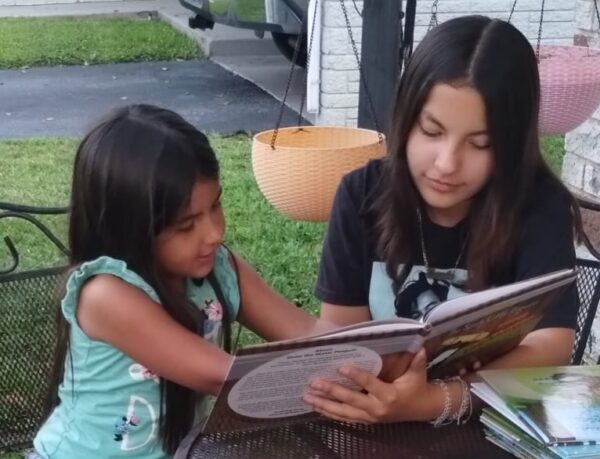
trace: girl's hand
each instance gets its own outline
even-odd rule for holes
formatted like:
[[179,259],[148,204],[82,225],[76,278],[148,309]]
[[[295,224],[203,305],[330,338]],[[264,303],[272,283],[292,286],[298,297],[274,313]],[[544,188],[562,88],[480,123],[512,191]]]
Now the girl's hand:
[[360,386],[365,392],[355,391],[341,385],[322,380],[316,380],[311,383],[311,392],[304,395],[304,400],[312,406],[318,412],[329,418],[340,421],[365,423],[430,420],[439,415],[443,406],[443,395],[439,387],[427,382],[425,350],[421,349],[414,357],[406,371],[390,383],[386,383],[369,373],[356,368],[348,367],[343,367],[338,371]]
[[482,365],[480,361],[475,361],[471,366],[471,368],[461,368],[457,374],[461,377],[465,377],[471,374],[475,373],[482,368]]

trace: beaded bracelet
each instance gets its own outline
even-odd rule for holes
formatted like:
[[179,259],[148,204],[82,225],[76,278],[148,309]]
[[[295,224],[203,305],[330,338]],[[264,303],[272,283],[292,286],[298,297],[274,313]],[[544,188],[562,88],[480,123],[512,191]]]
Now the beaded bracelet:
[[[447,379],[448,382],[457,381],[461,384],[461,399],[458,410],[453,414],[451,414],[452,402],[449,389],[446,383],[446,381],[438,379],[432,380],[431,383],[441,386],[444,396],[444,407],[442,412],[435,420],[429,422],[435,427],[449,424],[455,421],[459,425],[465,424],[470,418],[472,414],[472,399],[468,384],[468,383],[458,376]],[[468,416],[464,416],[468,411]]]
[[433,384],[439,385],[444,395],[444,406],[441,414],[434,420],[429,422],[435,427],[438,427],[447,424],[449,421],[450,415],[452,404],[450,393],[447,385],[445,381],[440,379],[435,379],[430,382]]
[[[461,402],[457,411],[453,417],[452,415],[452,420],[456,420],[457,424],[460,425],[464,424],[470,419],[472,412],[472,401],[468,383],[459,377],[455,377],[450,380],[456,380],[460,382],[461,386]],[[468,416],[464,417],[467,412],[469,412]]]

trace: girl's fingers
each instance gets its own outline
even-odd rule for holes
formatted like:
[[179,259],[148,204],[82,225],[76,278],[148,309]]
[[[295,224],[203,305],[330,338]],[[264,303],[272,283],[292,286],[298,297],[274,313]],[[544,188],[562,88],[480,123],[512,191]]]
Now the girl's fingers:
[[322,380],[315,380],[310,385],[310,391],[309,395],[315,395],[315,393],[319,393],[322,399],[327,399],[346,404],[361,409],[368,409],[368,408],[372,402],[369,396],[356,390],[350,389],[340,384]]
[[340,373],[354,382],[364,389],[370,394],[379,399],[379,395],[383,395],[388,387],[388,384],[382,381],[376,376],[363,370],[353,367],[342,367],[339,371]]
[[306,394],[302,397],[304,401],[312,406],[314,410],[330,418],[346,422],[374,422],[370,415],[362,410],[346,404],[324,398],[313,396],[315,395]]
[[330,419],[337,421],[349,423],[369,424],[372,422],[369,422],[361,420],[345,418],[340,416],[335,415],[329,412],[315,408],[315,411],[324,416]]

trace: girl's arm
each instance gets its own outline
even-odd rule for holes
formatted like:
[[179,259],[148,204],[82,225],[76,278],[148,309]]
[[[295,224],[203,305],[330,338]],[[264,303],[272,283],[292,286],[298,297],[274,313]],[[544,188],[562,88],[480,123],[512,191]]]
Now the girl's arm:
[[221,349],[188,330],[172,319],[162,307],[141,291],[120,279],[110,275],[98,275],[87,282],[81,290],[76,315],[79,326],[89,338],[110,344],[159,376],[199,392],[216,394],[225,378],[229,367],[231,357]]
[[323,302],[320,309],[320,318],[328,322],[336,324],[340,326],[345,326],[371,320],[371,317],[368,305],[360,306],[341,306]]
[[280,340],[307,336],[328,331],[337,328],[333,323],[328,323],[324,320],[319,320],[283,297],[271,288],[265,282],[251,266],[238,255],[233,255],[237,264],[240,287],[241,306],[239,321],[246,326],[267,340]]
[[531,332],[524,338],[520,345],[511,351],[486,365],[483,367],[487,369],[498,368],[508,368],[569,365],[570,361],[575,339],[575,330],[568,328],[543,328]]

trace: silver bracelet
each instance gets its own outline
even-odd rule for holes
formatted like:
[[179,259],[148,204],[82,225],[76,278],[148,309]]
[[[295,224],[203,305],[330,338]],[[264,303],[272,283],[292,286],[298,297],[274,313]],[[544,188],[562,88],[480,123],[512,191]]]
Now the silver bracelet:
[[473,408],[472,395],[468,382],[464,381],[464,388],[465,392],[463,396],[463,397],[467,399],[468,403],[467,402],[468,408],[466,406],[463,415],[468,411],[468,415],[464,418],[460,419],[460,424],[464,424],[468,422],[472,416]]
[[[457,411],[452,417],[452,420],[455,420],[458,425],[465,424],[470,419],[472,412],[472,399],[468,384],[465,380],[458,376],[456,377],[450,378],[450,380],[455,381],[459,381],[461,385],[461,402]],[[468,414],[465,418],[465,415],[468,411]]]
[[451,421],[450,416],[451,412],[452,402],[449,389],[445,381],[440,379],[435,379],[430,382],[433,384],[439,385],[444,395],[444,406],[441,414],[434,420],[429,422],[435,427],[438,427],[447,424]]

